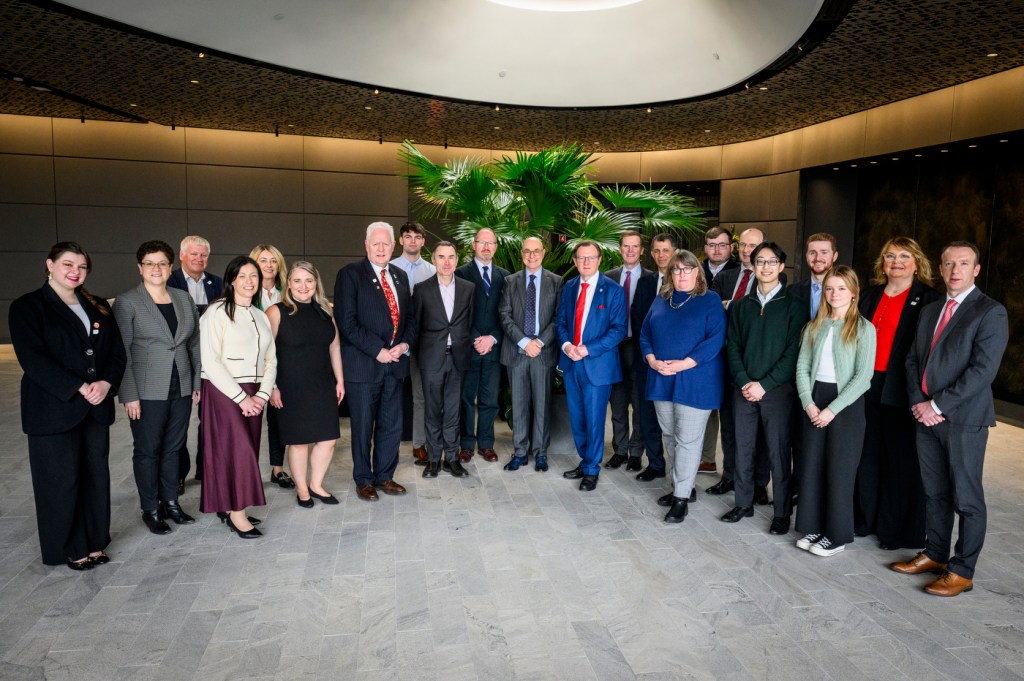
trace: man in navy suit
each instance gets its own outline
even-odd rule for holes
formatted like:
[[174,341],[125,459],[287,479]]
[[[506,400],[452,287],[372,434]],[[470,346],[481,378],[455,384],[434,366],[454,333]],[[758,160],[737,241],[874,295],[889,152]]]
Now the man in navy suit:
[[475,284],[472,338],[472,362],[464,377],[462,391],[460,460],[467,463],[477,449],[484,460],[494,462],[498,458],[494,448],[494,422],[498,412],[501,369],[500,357],[503,332],[498,312],[505,277],[510,273],[492,262],[498,244],[495,233],[486,227],[478,231],[473,240],[474,260],[456,269],[456,275]]
[[592,491],[596,486],[604,451],[605,420],[613,384],[622,380],[618,348],[626,333],[626,307],[623,287],[599,273],[601,256],[599,246],[590,240],[579,242],[574,251],[574,263],[580,274],[564,286],[557,316],[556,330],[562,353],[558,365],[564,375],[570,419],[574,440],[581,462],[579,466],[563,474],[567,479],[581,479],[580,491]]
[[403,495],[407,490],[393,480],[400,445],[403,411],[401,395],[403,382],[409,373],[409,349],[414,344],[417,327],[408,278],[400,268],[389,263],[395,244],[394,228],[386,222],[374,222],[368,226],[364,243],[367,258],[339,269],[335,285],[334,312],[340,335],[346,394],[350,412],[353,472],[359,498],[368,501],[378,501],[377,488],[389,495]]
[[[922,309],[915,340],[906,362],[908,395],[912,413],[918,423],[916,440],[926,501],[926,549],[906,562],[891,563],[891,569],[906,575],[940,571],[940,577],[923,588],[932,595],[953,596],[972,589],[976,563],[984,542],[987,520],[982,481],[984,456],[989,428],[996,424],[991,386],[1008,342],[1007,309],[974,286],[981,269],[978,247],[968,242],[952,242],[942,252],[940,271],[947,290],[945,299],[928,304]],[[950,559],[954,514],[960,516],[958,539]]]
[[[188,292],[196,305],[198,312],[201,316],[210,303],[221,295],[223,286],[222,278],[205,271],[210,253],[210,242],[199,235],[188,235],[181,241],[179,255],[181,267],[172,271],[167,286]],[[187,438],[179,453],[178,494],[184,494],[184,482],[188,475],[191,465],[191,457],[187,447]],[[200,420],[196,457],[196,479],[201,479],[203,454],[202,445],[202,424]]]

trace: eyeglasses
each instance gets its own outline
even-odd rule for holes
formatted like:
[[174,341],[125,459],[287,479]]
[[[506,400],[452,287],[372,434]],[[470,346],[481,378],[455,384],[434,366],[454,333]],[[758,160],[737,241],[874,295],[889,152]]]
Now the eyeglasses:
[[886,253],[884,256],[885,261],[889,262],[893,262],[898,259],[902,262],[907,262],[911,260],[913,256],[908,253],[893,254],[895,253]]
[[706,242],[705,247],[712,250],[726,249],[731,248],[731,243],[726,243]]
[[143,268],[152,270],[153,269],[164,269],[169,267],[170,263],[166,261],[154,262],[148,261],[144,261],[140,263]]
[[765,259],[759,258],[754,261],[755,266],[761,267],[766,266],[774,267],[780,264],[780,260],[775,258],[769,259]]
[[684,275],[688,276],[694,272],[696,268],[692,266],[685,266],[681,267],[672,268],[671,273],[674,275]]
[[532,257],[542,255],[545,253],[544,249],[524,249],[522,252],[525,257]]
[[578,255],[573,258],[578,262],[583,263],[587,263],[594,262],[600,259],[600,255],[584,256]]
[[474,243],[487,247],[495,247],[498,243],[495,241],[486,241],[474,240]]

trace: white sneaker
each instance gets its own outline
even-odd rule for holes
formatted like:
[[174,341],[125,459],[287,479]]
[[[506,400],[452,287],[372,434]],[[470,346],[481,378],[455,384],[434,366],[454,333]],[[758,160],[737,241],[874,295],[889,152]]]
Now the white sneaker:
[[796,541],[796,547],[803,550],[809,550],[811,546],[819,541],[824,536],[819,533],[811,533]]
[[845,545],[834,545],[827,537],[822,536],[818,542],[810,546],[809,551],[814,554],[819,556],[826,557],[832,556],[844,550]]

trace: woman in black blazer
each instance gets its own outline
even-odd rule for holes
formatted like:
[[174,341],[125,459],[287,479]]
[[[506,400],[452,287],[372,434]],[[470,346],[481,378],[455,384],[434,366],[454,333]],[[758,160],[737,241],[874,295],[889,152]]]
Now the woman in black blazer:
[[167,534],[171,531],[165,517],[180,525],[196,522],[180,506],[178,500],[178,453],[185,443],[192,404],[199,402],[200,375],[199,315],[190,294],[167,286],[174,258],[170,245],[162,241],[146,241],[137,250],[136,256],[142,282],[135,288],[117,296],[113,309],[127,354],[127,365],[120,389],[120,400],[129,419],[134,442],[133,467],[144,523],[153,534]]
[[46,261],[48,280],[42,287],[15,300],[9,310],[9,325],[15,351],[24,372],[21,385],[22,428],[27,435],[38,528],[43,562],[48,565],[66,564],[73,570],[85,570],[110,561],[104,551],[110,540],[109,427],[114,419],[113,399],[125,369],[125,352],[117,326],[107,302],[88,293],[83,286],[92,266],[88,254],[75,242],[61,242],[52,247]]
[[909,410],[905,361],[914,340],[920,312],[925,305],[942,296],[929,285],[932,280],[931,265],[917,242],[908,237],[895,237],[884,245],[875,263],[873,285],[864,291],[859,306],[861,314],[875,325],[877,342],[873,377],[865,401],[866,433],[858,472],[855,499],[855,532],[861,536],[876,534],[882,549],[924,547],[924,498],[915,440],[915,422]]

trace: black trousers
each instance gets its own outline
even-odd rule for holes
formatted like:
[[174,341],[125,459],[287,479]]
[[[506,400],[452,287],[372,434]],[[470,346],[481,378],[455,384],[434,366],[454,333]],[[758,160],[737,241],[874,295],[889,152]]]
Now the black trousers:
[[[642,456],[644,447],[639,412],[640,395],[635,377],[634,364],[644,361],[639,356],[639,346],[630,339],[619,344],[619,354],[623,380],[613,385],[610,399],[613,436],[613,450],[615,454],[638,457]],[[630,418],[630,409],[632,409],[632,418]]]
[[[917,426],[917,446],[926,501],[926,555],[936,561],[948,564],[949,570],[969,579],[973,579],[976,563],[984,542],[987,522],[987,512],[982,483],[983,464],[989,429],[985,426],[966,426],[945,421],[933,427]],[[954,512],[959,516],[958,538],[953,557],[949,558]]]
[[[726,373],[722,404],[719,410],[719,424],[723,453],[723,479],[734,479],[737,444],[736,436],[735,415],[732,394],[735,389],[731,376]],[[767,455],[765,447],[763,430],[759,425],[757,445],[754,461],[754,475],[755,485],[761,487],[767,486],[771,476],[771,464]]]
[[662,432],[652,400],[646,399],[646,389],[648,374],[650,369],[648,364],[641,358],[635,365],[636,370],[634,375],[637,391],[640,398],[640,426],[642,437],[648,460],[648,466],[654,470],[665,471],[664,447],[662,439]]
[[442,459],[450,461],[457,457],[460,444],[460,410],[463,375],[456,367],[451,354],[446,354],[440,366],[419,368],[424,397],[424,423],[425,443],[429,461],[437,462]]
[[269,405],[265,410],[267,417],[268,445],[269,461],[271,466],[283,466],[286,448],[281,442],[280,437],[278,419],[279,417],[278,410]]
[[[196,414],[198,429],[197,435],[196,462],[196,479],[201,479],[201,473],[203,469],[203,425],[201,417],[201,409],[197,409]],[[187,444],[187,432],[186,439],[183,443],[179,451],[178,458],[179,463],[178,470],[178,480],[186,480],[191,468],[191,456]]]
[[133,460],[133,469],[140,500],[140,508],[144,511],[156,511],[159,501],[178,501],[177,493],[179,465],[178,456],[186,438],[191,407],[191,396],[162,400],[140,400],[141,418],[129,422],[134,441]]
[[[795,528],[802,534],[822,533],[835,545],[847,544],[854,540],[853,499],[855,475],[860,458],[865,429],[864,414],[864,395],[838,413],[828,427],[820,428],[812,424],[804,411],[802,423],[802,458],[800,471],[801,489]],[[828,406],[838,394],[837,384],[815,382],[812,388],[812,400],[821,410]]]
[[481,356],[472,349],[473,359],[470,367],[463,377],[461,401],[461,448],[469,450],[490,448],[494,447],[494,423],[498,412],[501,370],[499,358],[499,349],[497,345],[487,355]]
[[789,485],[791,468],[790,435],[794,388],[792,384],[784,384],[776,387],[766,393],[759,402],[749,402],[743,396],[739,388],[733,388],[733,406],[736,442],[735,477],[735,503],[737,507],[752,507],[755,488],[755,460],[758,449],[758,427],[763,431],[764,446],[770,465],[773,488],[774,516],[787,518],[791,513],[791,501]]
[[28,446],[40,544],[43,562],[48,565],[62,565],[68,560],[79,560],[92,552],[104,550],[110,544],[110,487],[108,462],[109,448],[109,428],[87,417],[70,431],[51,435],[28,435]]
[[357,485],[379,484],[392,479],[397,465],[403,416],[402,393],[403,380],[388,372],[377,382],[355,382],[345,381],[346,399],[349,405],[353,464],[353,477]]

